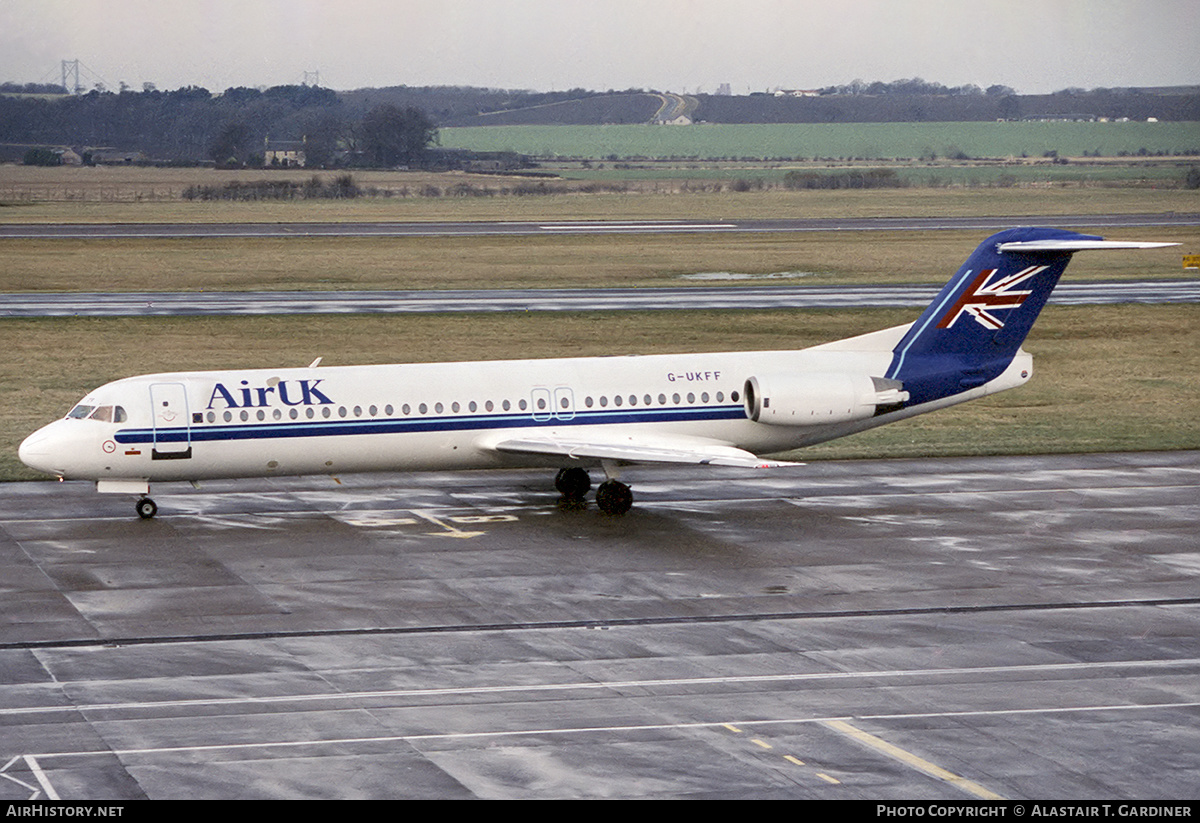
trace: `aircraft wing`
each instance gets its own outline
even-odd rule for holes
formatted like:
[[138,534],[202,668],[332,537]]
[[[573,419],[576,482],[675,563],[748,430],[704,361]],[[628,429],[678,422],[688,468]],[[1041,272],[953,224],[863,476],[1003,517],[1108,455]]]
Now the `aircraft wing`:
[[749,451],[713,442],[690,438],[657,437],[646,439],[628,436],[617,439],[562,438],[551,436],[538,436],[500,441],[491,447],[502,453],[564,457],[574,460],[607,460],[628,463],[676,463],[754,468],[762,468],[803,465],[799,463],[760,458]]

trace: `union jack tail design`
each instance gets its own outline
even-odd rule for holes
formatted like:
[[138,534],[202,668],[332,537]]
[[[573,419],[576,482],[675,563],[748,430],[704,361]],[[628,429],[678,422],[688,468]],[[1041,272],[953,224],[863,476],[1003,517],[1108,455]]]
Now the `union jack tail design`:
[[992,311],[1018,308],[1032,291],[1017,291],[1018,286],[1045,270],[1047,266],[1030,266],[1013,275],[988,282],[997,270],[991,269],[980,272],[965,292],[942,317],[937,328],[951,328],[960,317],[965,314],[973,318],[986,328],[997,329],[1003,328],[1004,322]]
[[909,406],[961,393],[996,378],[1009,366],[1075,250],[1106,246],[1101,238],[1046,227],[1006,230],[990,237],[980,245],[893,350],[893,360],[885,377],[901,381],[910,396]]

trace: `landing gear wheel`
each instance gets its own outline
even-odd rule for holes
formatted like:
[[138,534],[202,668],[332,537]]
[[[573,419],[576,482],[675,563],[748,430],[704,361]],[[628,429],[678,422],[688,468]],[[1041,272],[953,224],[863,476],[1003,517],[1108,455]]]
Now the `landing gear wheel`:
[[565,499],[572,501],[581,501],[591,488],[591,478],[585,469],[578,467],[560,469],[555,480],[555,486]]
[[608,515],[623,515],[632,507],[633,498],[630,487],[625,484],[615,480],[607,480],[598,487],[596,494],[596,502],[598,507]]
[[136,505],[136,509],[138,516],[142,519],[147,520],[152,518],[156,515],[158,508],[155,502],[151,499],[147,497],[139,500]]

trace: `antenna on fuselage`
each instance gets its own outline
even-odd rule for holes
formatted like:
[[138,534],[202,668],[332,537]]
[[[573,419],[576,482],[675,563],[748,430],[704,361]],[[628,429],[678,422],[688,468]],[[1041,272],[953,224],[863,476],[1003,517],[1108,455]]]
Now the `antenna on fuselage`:
[[314,368],[318,367],[324,357],[317,357],[309,366],[308,368]]

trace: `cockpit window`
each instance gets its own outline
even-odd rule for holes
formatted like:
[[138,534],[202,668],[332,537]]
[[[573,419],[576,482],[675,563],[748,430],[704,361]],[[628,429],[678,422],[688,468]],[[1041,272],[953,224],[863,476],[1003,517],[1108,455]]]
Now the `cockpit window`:
[[122,423],[127,420],[127,415],[122,406],[92,406],[81,404],[75,407],[67,416],[68,419],[90,419],[103,422]]

